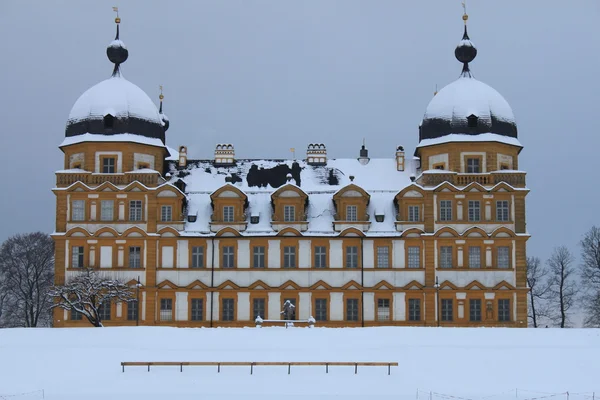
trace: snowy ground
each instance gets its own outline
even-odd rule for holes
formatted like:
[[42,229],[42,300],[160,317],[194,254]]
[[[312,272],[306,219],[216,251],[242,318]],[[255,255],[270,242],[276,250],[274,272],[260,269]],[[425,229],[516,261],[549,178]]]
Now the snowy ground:
[[[569,400],[592,400],[594,390],[600,395],[600,330],[568,329],[482,329],[412,328],[316,329],[301,328],[189,329],[144,327],[130,328],[0,330],[0,399],[47,399],[51,400],[96,399],[196,400],[201,399],[277,399],[282,397],[304,399],[371,399],[430,400],[455,398],[504,400],[549,398]],[[223,367],[220,374],[212,367],[185,367],[181,373],[178,367],[153,367],[149,373],[145,367],[132,367],[121,373],[120,361],[394,361],[399,363],[388,377],[386,367],[359,368],[357,376],[352,367],[331,367],[328,375],[322,367],[293,367],[289,376],[286,367],[255,367],[253,376],[247,367]]]

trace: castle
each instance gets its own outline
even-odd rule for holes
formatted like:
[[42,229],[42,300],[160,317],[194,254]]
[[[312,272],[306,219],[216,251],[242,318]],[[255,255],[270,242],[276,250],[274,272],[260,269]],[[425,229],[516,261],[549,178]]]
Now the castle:
[[[119,37],[119,17],[116,37],[106,51],[114,67],[112,76],[87,90],[75,103],[68,118],[65,137],[60,147],[64,154],[64,169],[56,173],[55,281],[59,285],[89,266],[131,285],[138,291],[138,302],[105,304],[102,309],[103,325],[163,325],[183,327],[216,327],[253,326],[258,318],[268,321],[281,320],[283,304],[288,301],[295,306],[291,318],[300,321],[313,320],[320,327],[403,326],[527,326],[526,242],[529,237],[525,221],[526,174],[518,169],[519,144],[513,111],[499,92],[472,77],[469,65],[478,53],[467,33],[467,18],[464,14],[464,33],[454,53],[462,68],[459,78],[439,91],[427,106],[419,131],[419,142],[412,157],[400,146],[393,146],[390,159],[371,159],[364,145],[356,158],[329,159],[325,143],[308,143],[304,159],[282,160],[237,159],[233,144],[217,143],[212,160],[189,159],[186,145],[174,150],[166,146],[167,119],[161,93],[159,109],[141,89],[121,76],[120,66],[128,57],[127,49]],[[79,313],[54,309],[54,327],[87,326]]]

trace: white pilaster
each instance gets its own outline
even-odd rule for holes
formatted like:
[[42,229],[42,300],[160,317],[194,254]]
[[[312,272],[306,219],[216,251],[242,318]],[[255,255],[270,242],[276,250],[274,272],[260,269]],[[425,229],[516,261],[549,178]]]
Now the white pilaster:
[[392,240],[392,263],[393,261],[392,268],[405,268],[405,257],[404,240]]
[[188,240],[177,240],[177,255],[176,259],[177,263],[177,268],[189,268],[189,244]]
[[343,321],[344,312],[343,297],[343,293],[339,292],[330,292],[330,321]]
[[250,319],[250,292],[237,292],[237,321],[246,321]]
[[335,240],[331,239],[330,242],[329,265],[330,268],[343,268],[344,263],[343,261],[342,240]]
[[299,268],[309,268],[312,266],[311,245],[311,240],[299,240]]
[[365,292],[363,296],[363,306],[364,312],[363,316],[365,321],[374,321],[375,319],[375,308],[374,293],[370,292]]
[[268,293],[268,319],[277,320],[281,320],[281,293],[277,292]]
[[307,319],[311,316],[312,304],[312,296],[310,292],[300,292],[299,295],[299,312],[297,316],[298,319]]
[[377,266],[373,264],[377,261],[375,261],[374,252],[374,241],[372,240],[364,240],[363,243],[363,262],[364,268],[373,268]]
[[250,241],[248,240],[238,240],[237,245],[237,268],[250,268],[250,245],[249,247]]
[[281,260],[280,262],[281,255],[280,244],[280,240],[268,240],[268,268],[280,268]]
[[395,321],[406,321],[406,314],[405,293],[401,292],[402,293],[393,293],[393,317]]

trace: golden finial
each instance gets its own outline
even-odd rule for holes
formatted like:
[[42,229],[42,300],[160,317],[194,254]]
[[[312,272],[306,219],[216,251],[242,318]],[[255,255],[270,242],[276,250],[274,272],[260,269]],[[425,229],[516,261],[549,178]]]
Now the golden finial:
[[115,19],[115,23],[119,24],[121,21],[121,20],[118,13],[118,7],[112,7],[114,12],[116,12],[116,16],[117,15]]
[[466,9],[466,1],[461,2],[463,9],[464,12],[462,18],[466,26],[467,23],[468,17],[468,15]]
[[164,99],[163,90],[163,86],[161,85],[159,85],[160,92],[159,99],[162,101]]

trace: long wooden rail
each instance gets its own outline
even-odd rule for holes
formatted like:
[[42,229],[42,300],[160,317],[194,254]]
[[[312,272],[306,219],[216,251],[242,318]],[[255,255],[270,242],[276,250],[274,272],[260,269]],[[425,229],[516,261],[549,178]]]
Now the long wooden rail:
[[396,367],[400,364],[396,362],[234,362],[227,361],[223,362],[121,362],[122,372],[125,372],[125,367],[144,366],[150,371],[150,366],[179,366],[182,373],[184,366],[217,366],[217,372],[220,372],[222,366],[250,366],[250,374],[253,374],[254,366],[288,366],[288,374],[291,374],[291,366],[325,366],[327,374],[330,366],[354,366],[354,373],[358,374],[358,367],[374,367],[379,366],[388,367],[388,375],[390,375],[392,366]]

